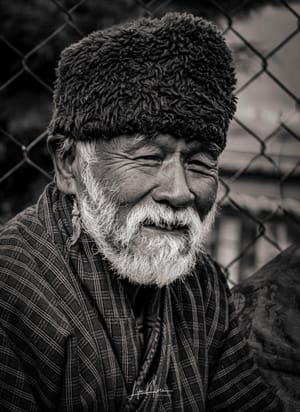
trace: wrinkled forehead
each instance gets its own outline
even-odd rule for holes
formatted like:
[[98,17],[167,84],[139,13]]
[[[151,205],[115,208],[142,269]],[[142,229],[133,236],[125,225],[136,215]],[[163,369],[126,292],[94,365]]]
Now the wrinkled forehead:
[[179,150],[190,155],[201,152],[209,154],[214,158],[217,159],[222,150],[220,148],[214,141],[202,143],[201,139],[179,138],[171,134],[162,133],[158,133],[150,135],[139,133],[129,135],[120,135],[109,140],[97,140],[96,145],[97,151],[101,152],[103,149],[131,153],[137,150],[140,150],[148,148],[156,148],[166,152]]

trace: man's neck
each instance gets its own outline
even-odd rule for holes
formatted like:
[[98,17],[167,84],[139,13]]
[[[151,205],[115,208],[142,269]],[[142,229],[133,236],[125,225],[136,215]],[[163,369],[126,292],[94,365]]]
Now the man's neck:
[[134,284],[126,280],[124,280],[123,283],[124,288],[126,292],[132,306],[132,308],[134,308],[136,303],[136,299],[139,291],[141,287],[140,285]]
[[139,316],[142,311],[147,307],[148,307],[157,289],[156,286],[150,285],[152,286],[139,285],[131,283],[127,280],[123,280],[123,285],[131,304],[135,316]]

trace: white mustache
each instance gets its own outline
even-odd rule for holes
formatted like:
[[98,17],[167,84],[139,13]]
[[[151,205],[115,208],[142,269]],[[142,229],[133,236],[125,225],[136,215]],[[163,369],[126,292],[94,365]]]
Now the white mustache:
[[122,246],[127,245],[130,241],[144,226],[151,225],[164,228],[168,230],[183,229],[185,233],[183,237],[187,236],[188,238],[192,239],[202,231],[203,225],[198,214],[194,209],[190,207],[183,210],[175,211],[169,207],[161,205],[155,205],[147,203],[135,206],[129,213],[126,220],[121,229],[125,229],[119,232],[118,240]]
[[201,223],[199,216],[193,208],[189,207],[183,210],[177,211],[172,210],[170,207],[159,205],[152,205],[146,204],[139,205],[133,208],[128,215],[127,219],[127,223],[144,224],[149,224],[160,225],[162,224],[174,226],[188,226],[193,225],[195,221],[199,221]]

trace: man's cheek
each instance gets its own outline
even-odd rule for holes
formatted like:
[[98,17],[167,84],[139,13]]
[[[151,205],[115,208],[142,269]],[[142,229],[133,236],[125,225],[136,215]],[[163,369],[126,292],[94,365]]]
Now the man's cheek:
[[218,186],[217,182],[214,181],[210,183],[212,184],[206,185],[202,185],[202,189],[201,187],[197,192],[196,201],[196,205],[197,211],[202,222],[204,219],[213,207],[216,201],[217,191]]

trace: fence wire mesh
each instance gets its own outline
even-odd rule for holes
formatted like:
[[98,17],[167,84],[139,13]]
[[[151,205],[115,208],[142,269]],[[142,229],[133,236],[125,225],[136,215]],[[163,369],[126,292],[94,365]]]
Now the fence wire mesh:
[[49,0],[42,3],[37,0],[8,2],[1,0],[0,5],[2,15],[1,22],[0,50],[6,64],[1,73],[0,134],[0,224],[4,224],[9,218],[29,204],[34,202],[47,181],[52,180],[52,166],[46,148],[46,128],[50,117],[54,71],[61,49],[92,31],[139,16],[159,16],[168,11],[190,12],[214,20],[222,30],[233,51],[238,73],[238,86],[239,108],[228,133],[228,147],[220,161],[220,188],[218,201],[222,209],[209,243],[211,251],[227,272],[230,282],[234,283],[247,276],[267,260],[299,237],[300,229],[300,196],[298,192],[300,169],[299,85],[297,80],[299,63],[300,7],[298,2],[279,0],[275,1],[219,1],[207,0],[200,3],[190,0],[183,3],[177,0],[112,0],[106,2]]

